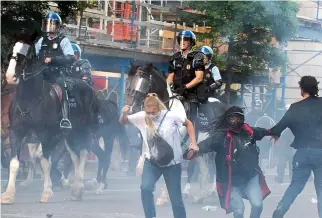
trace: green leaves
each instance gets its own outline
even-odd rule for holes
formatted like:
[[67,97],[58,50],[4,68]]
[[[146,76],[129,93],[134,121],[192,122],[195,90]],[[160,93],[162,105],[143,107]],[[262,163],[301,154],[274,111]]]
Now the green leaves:
[[[199,1],[193,2],[187,2],[187,5],[193,9],[205,12],[205,15],[196,15],[186,22],[202,23],[212,27],[212,33],[203,34],[205,37],[210,36],[217,36],[215,41],[220,41],[219,37],[234,40],[228,45],[231,47],[229,55],[227,54],[222,55],[221,60],[226,57],[226,66],[229,64],[233,66],[240,66],[243,72],[254,73],[262,72],[264,75],[267,67],[278,67],[285,63],[284,53],[270,44],[273,38],[282,43],[286,42],[295,35],[298,25],[296,15],[298,8],[297,3],[290,1]],[[215,57],[216,60],[221,58]]]

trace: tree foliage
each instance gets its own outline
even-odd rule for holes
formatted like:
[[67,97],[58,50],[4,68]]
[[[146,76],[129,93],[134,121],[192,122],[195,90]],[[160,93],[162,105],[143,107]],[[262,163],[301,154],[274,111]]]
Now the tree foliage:
[[[190,17],[190,22],[206,25],[212,27],[212,34],[220,38],[225,40],[228,46],[228,52],[223,55],[226,70],[229,80],[227,86],[229,90],[232,81],[233,73],[233,69],[237,67],[242,72],[246,74],[254,74],[258,73],[263,74],[267,68],[276,68],[282,66],[286,61],[282,51],[277,47],[271,44],[273,39],[283,45],[294,36],[297,30],[297,21],[296,14],[298,10],[297,3],[292,1],[194,1],[187,2],[187,6],[205,13],[202,15]],[[183,14],[185,20],[189,22],[189,18]]]
[[[10,45],[12,44],[12,39],[15,32],[20,28],[32,23],[40,33],[41,29],[41,24],[42,20],[46,14],[50,11],[49,2],[47,1],[1,1],[1,56],[5,57]],[[58,7],[58,12],[64,22],[66,22],[68,18],[72,18],[76,17],[79,12],[83,12],[87,7],[92,7],[98,4],[94,1],[89,2],[85,1],[54,1]]]

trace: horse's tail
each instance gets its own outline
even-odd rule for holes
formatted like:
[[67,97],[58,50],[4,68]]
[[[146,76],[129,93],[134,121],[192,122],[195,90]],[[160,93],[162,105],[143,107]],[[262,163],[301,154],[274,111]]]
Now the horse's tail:
[[118,121],[118,132],[117,137],[119,142],[121,153],[122,151],[122,156],[123,158],[127,156],[127,152],[129,147],[130,142],[128,136],[126,132],[125,126],[121,124]]
[[112,126],[111,130],[116,132],[114,134],[117,139],[119,143],[122,154],[122,156],[126,155],[127,148],[129,144],[129,139],[128,139],[124,125],[120,124],[119,122],[120,112],[119,114],[119,109],[116,103],[112,101],[108,100],[100,100],[101,106],[102,107],[100,111],[101,115],[102,116],[103,116],[104,123],[106,123],[106,125],[110,125]]

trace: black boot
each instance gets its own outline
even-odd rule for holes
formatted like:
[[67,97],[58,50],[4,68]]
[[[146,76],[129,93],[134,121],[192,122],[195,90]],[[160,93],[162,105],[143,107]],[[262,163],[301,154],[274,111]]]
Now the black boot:
[[69,103],[67,99],[64,99],[63,102],[62,108],[63,118],[60,123],[60,128],[65,129],[71,129],[72,127],[71,122],[69,120]]

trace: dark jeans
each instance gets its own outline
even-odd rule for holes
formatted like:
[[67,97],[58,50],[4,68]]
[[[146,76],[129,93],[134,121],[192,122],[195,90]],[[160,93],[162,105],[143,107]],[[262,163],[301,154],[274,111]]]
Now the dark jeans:
[[314,182],[317,196],[318,204],[317,203],[319,216],[322,218],[322,157],[322,149],[310,148],[299,148],[296,152],[293,158],[293,174],[291,183],[284,194],[283,198],[279,203],[277,209],[283,213],[289,210],[290,207],[295,200],[297,196],[301,193],[305,186],[309,178],[312,170],[314,174]]
[[151,218],[156,217],[156,212],[155,208],[153,191],[154,191],[156,183],[163,174],[168,191],[169,196],[172,206],[173,214],[174,218],[186,218],[186,213],[182,197],[181,188],[181,165],[179,164],[174,165],[166,167],[159,167],[153,164],[147,159],[146,159],[144,163],[143,171],[142,175],[141,194],[141,198],[145,215],[146,218]]
[[244,211],[245,209],[243,201],[243,196],[246,195],[251,205],[251,211],[250,218],[260,218],[261,212],[262,214],[263,205],[263,201],[262,197],[260,184],[258,175],[256,175],[256,176],[249,180],[247,184],[244,185],[239,187],[233,186],[231,190],[231,197],[230,202],[233,212],[233,214],[234,218],[243,218],[244,216]]

